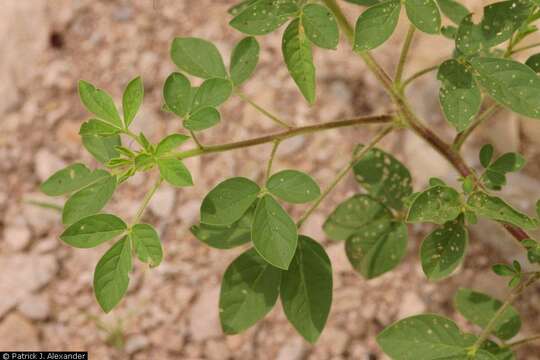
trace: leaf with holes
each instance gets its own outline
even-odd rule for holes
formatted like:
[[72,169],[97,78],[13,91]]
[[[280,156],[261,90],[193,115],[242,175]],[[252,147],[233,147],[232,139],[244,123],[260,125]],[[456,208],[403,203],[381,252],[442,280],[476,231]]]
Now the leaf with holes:
[[310,43],[306,37],[304,30],[299,20],[299,18],[291,22],[283,34],[282,45],[282,50],[285,61],[290,74],[305,98],[310,104],[314,103],[316,95],[316,86],[315,67],[313,63],[312,49]]
[[191,85],[189,79],[181,73],[173,73],[168,76],[165,82],[163,90],[163,97],[168,110],[181,117],[183,117],[191,110],[192,92]]
[[257,65],[259,59],[260,47],[258,41],[253,37],[246,37],[237,44],[232,52],[230,66],[230,71],[231,79],[234,85],[238,86],[245,82],[253,73]]
[[[412,193],[411,178],[410,172],[403,164],[390,154],[379,149],[374,148],[367,152],[360,160],[356,162],[353,168],[356,180],[365,188],[370,195],[390,207],[399,210],[403,208],[403,199]],[[360,145],[357,150],[361,149]]]
[[162,178],[172,185],[178,187],[185,187],[193,185],[193,180],[188,168],[184,165],[182,161],[172,158],[168,158],[166,159],[157,159],[157,163]]
[[92,171],[83,164],[77,163],[69,166],[56,172],[52,175],[44,182],[40,186],[41,191],[50,196],[57,196],[73,192],[93,183],[104,177],[109,176],[109,173],[103,170],[99,169]]
[[112,239],[126,231],[127,226],[122,219],[110,214],[97,214],[82,219],[71,225],[60,235],[60,239],[70,245],[79,248],[89,248],[97,246],[102,243]]
[[112,196],[117,184],[116,177],[109,175],[105,176],[74,193],[67,201],[64,206],[62,214],[62,220],[65,225],[71,224],[87,216],[92,215],[100,211],[105,206]]
[[87,110],[95,115],[100,119],[118,128],[122,128],[122,122],[111,96],[104,91],[95,87],[91,84],[83,80],[80,80],[78,86],[79,94],[81,101]]
[[230,25],[234,28],[248,35],[265,35],[277,29],[299,10],[294,0],[259,0],[254,2],[240,12],[230,21]]
[[401,8],[400,2],[395,0],[390,0],[370,7],[361,14],[356,23],[354,39],[354,51],[367,51],[376,48],[385,42],[393,33],[397,25]]
[[429,280],[436,281],[446,278],[463,262],[468,244],[468,232],[464,225],[462,217],[460,219],[447,222],[441,227],[436,229],[427,236],[422,243],[420,252],[420,256],[423,270]]
[[436,34],[440,32],[441,24],[441,18],[439,10],[434,0],[404,0],[407,15],[412,24],[421,31],[430,34]]
[[468,128],[481,107],[482,99],[481,93],[476,83],[470,70],[463,64],[454,59],[450,59],[441,64],[438,71],[437,77],[441,83],[439,98],[443,111],[447,120],[460,132]]
[[289,321],[306,340],[312,343],[317,341],[326,323],[332,302],[332,291],[333,287],[331,262],[323,247],[309,237],[300,235],[298,239],[298,248],[289,269],[283,273],[280,294],[283,309]]
[[274,306],[278,298],[282,271],[274,267],[261,258],[253,248],[243,253],[232,262],[224,273],[222,282],[219,302],[221,327],[226,334],[237,334],[247,329],[263,318]]
[[287,213],[273,197],[269,195],[265,195],[259,201],[256,208],[252,226],[251,235],[252,241],[256,250],[267,262],[276,267],[287,270],[296,251],[298,238],[296,225]]
[[96,266],[94,274],[94,292],[97,300],[104,312],[108,313],[118,304],[126,293],[129,283],[129,273],[132,268],[130,240],[125,236],[111,247],[101,258]]
[[480,191],[477,191],[468,197],[467,206],[478,215],[486,217],[493,220],[505,222],[528,230],[533,230],[538,228],[540,221],[530,217],[514,209],[508,204],[498,197],[492,196]]
[[442,186],[438,185],[430,188],[421,193],[416,197],[409,210],[407,217],[407,221],[411,223],[424,222],[431,222],[441,225],[456,218],[460,214],[462,206],[460,195],[455,189],[447,186]]
[[203,39],[190,37],[178,37],[173,40],[170,52],[173,62],[182,70],[194,76],[205,79],[214,78],[227,78],[227,74],[223,60],[218,50],[215,45]]
[[145,224],[137,224],[133,226],[130,234],[137,257],[143,262],[150,264],[151,267],[155,267],[159,265],[163,258],[163,251],[160,239],[158,233],[151,225]]
[[131,124],[137,113],[143,101],[144,93],[144,89],[141,77],[137,77],[129,82],[123,94],[123,104],[124,122],[126,129]]
[[327,7],[316,4],[308,4],[302,8],[301,20],[307,37],[312,43],[319,47],[327,49],[336,49],[339,41],[339,30],[337,22],[332,12]]
[[[483,328],[485,328],[494,316],[498,309],[502,306],[502,302],[485,294],[468,289],[460,288],[456,294],[454,300],[455,309],[460,312],[467,320]],[[521,327],[521,322],[519,314],[515,308],[510,305],[497,319],[493,328],[493,334],[503,340],[507,340],[515,336],[519,331]]]
[[283,170],[271,176],[268,180],[266,186],[269,192],[289,203],[304,203],[312,201],[316,199],[320,196],[320,189],[317,183],[308,174],[295,170]]

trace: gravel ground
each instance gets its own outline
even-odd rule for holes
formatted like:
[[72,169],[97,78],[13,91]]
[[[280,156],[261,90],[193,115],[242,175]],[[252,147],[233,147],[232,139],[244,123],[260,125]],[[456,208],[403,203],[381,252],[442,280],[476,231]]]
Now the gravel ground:
[[[103,315],[92,295],[92,271],[104,248],[84,250],[69,248],[57,239],[62,229],[57,211],[37,206],[31,202],[54,201],[40,194],[37,186],[53,172],[71,162],[80,161],[95,165],[89,155],[83,152],[77,130],[88,115],[77,99],[76,82],[80,77],[107,89],[118,100],[124,85],[139,73],[145,81],[145,103],[133,126],[154,141],[180,128],[178,120],[160,111],[162,82],[174,68],[167,54],[173,36],[198,36],[214,41],[226,59],[241,35],[227,26],[229,0],[139,0],[135,1],[57,0],[4,0],[0,20],[0,122],[0,235],[0,350],[83,350],[91,352],[91,359],[384,359],[374,340],[376,334],[395,319],[421,312],[438,312],[454,318],[466,328],[472,329],[452,308],[451,299],[458,286],[472,287],[503,298],[507,292],[505,285],[488,270],[493,262],[525,257],[497,226],[481,223],[473,228],[469,253],[463,268],[452,278],[436,284],[426,282],[418,261],[418,242],[431,229],[419,226],[411,227],[408,256],[397,270],[367,283],[350,269],[341,244],[328,240],[320,229],[325,217],[341,199],[359,190],[352,177],[345,180],[305,225],[305,232],[325,244],[334,266],[334,301],[327,327],[316,346],[307,345],[291,328],[278,305],[267,318],[242,335],[224,337],[219,326],[217,305],[220,279],[227,265],[243,250],[218,251],[203,246],[187,231],[198,219],[200,200],[211,187],[228,176],[238,175],[261,180],[270,148],[265,146],[190,159],[186,162],[197,184],[192,188],[178,191],[163,185],[152,201],[144,219],[158,227],[167,254],[161,266],[151,270],[137,264],[126,300],[111,314]],[[243,87],[254,100],[298,125],[391,111],[390,103],[374,79],[343,42],[335,53],[316,50],[319,101],[310,108],[300,96],[281,61],[279,33],[261,38],[262,55],[255,77]],[[530,159],[524,172],[511,178],[512,189],[505,190],[505,197],[528,212],[540,196],[540,122],[524,121],[503,111],[466,147],[467,160],[477,166],[476,154],[480,145],[489,140],[501,151],[520,150]],[[346,161],[354,146],[369,139],[375,128],[355,128],[291,139],[280,145],[274,169],[294,167],[311,173],[320,184],[327,184]],[[456,172],[437,154],[411,133],[398,132],[385,139],[381,145],[407,164],[413,173],[415,189],[422,189],[430,175],[456,182]],[[202,134],[203,143],[220,143],[277,131],[272,123],[234,97],[222,109],[222,124]],[[413,105],[447,140],[454,134],[441,118],[436,95],[439,84],[431,74],[410,88]],[[139,174],[120,189],[108,208],[123,217],[132,217],[153,177]],[[451,44],[421,35],[414,45],[408,72],[427,67],[449,56]],[[534,288],[517,305],[525,320],[523,335],[539,332],[540,288]],[[375,54],[385,67],[393,69],[406,23],[401,24],[396,36]],[[518,359],[539,359],[540,345],[522,348]],[[302,205],[290,209],[296,217],[303,210]],[[349,12],[354,19],[360,11],[351,5]],[[482,3],[476,0],[470,7],[478,10]]]

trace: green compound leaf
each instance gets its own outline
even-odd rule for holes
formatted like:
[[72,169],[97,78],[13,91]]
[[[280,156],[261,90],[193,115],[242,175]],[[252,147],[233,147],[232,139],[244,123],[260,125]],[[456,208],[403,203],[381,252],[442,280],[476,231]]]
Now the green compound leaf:
[[481,176],[484,183],[489,189],[496,190],[500,190],[506,183],[506,174],[510,172],[515,172],[520,170],[524,167],[526,160],[518,153],[505,153],[487,167],[485,173]]
[[307,174],[296,170],[283,170],[271,176],[268,180],[266,186],[268,190],[271,193],[285,201],[292,203],[304,203],[312,201],[319,197],[320,193],[320,188],[313,178]]
[[212,127],[219,123],[220,119],[220,114],[218,110],[212,107],[205,107],[189,115],[189,117],[184,120],[183,125],[186,129],[193,131],[201,131]]
[[287,213],[273,197],[269,195],[265,195],[259,201],[256,208],[252,226],[251,235],[252,241],[256,250],[267,262],[276,267],[282,269],[287,270],[296,250],[298,237],[296,225]]
[[131,247],[129,239],[125,236],[111,247],[103,256],[99,261],[94,272],[94,292],[97,300],[104,312],[109,313],[121,300],[127,291],[129,283],[129,273],[132,269],[131,252]]
[[283,272],[280,294],[283,309],[289,321],[306,340],[312,343],[317,341],[325,325],[331,307],[333,286],[331,262],[322,246],[309,237],[301,235],[298,239],[298,248],[288,271]]
[[485,89],[494,100],[500,104],[505,106],[518,113],[533,118],[540,118],[540,79],[530,67],[512,60],[496,58],[473,58],[471,63],[475,72],[475,77],[480,85]]
[[261,0],[243,0],[238,3],[238,4],[233,6],[228,9],[228,13],[234,16],[238,15],[238,14],[246,9],[250,6],[259,1]]
[[282,50],[286,65],[290,74],[304,96],[309,103],[313,105],[316,95],[316,81],[315,68],[313,60],[311,44],[306,37],[305,32],[299,20],[295,18],[289,25],[283,34],[282,45]]
[[493,145],[489,144],[485,144],[481,149],[479,154],[479,158],[481,163],[484,168],[487,168],[490,164],[493,156],[494,150]]
[[458,2],[454,0],[437,0],[437,4],[444,15],[457,25],[459,25],[464,18],[470,14],[467,8]]
[[79,248],[91,248],[99,245],[104,242],[112,239],[126,231],[127,226],[122,219],[110,214],[97,214],[82,219],[68,227],[60,236],[61,240],[70,245]]
[[439,68],[437,76],[441,83],[439,98],[443,111],[447,120],[460,132],[468,128],[481,107],[482,99],[481,93],[469,69],[464,65],[453,59],[451,59],[442,63]]
[[144,89],[142,80],[139,76],[129,82],[123,94],[123,104],[124,122],[126,129],[131,124],[137,113],[143,101],[144,93]]
[[413,223],[422,222],[431,222],[441,225],[456,218],[461,212],[462,205],[459,193],[453,188],[446,186],[434,186],[421,193],[416,197],[409,210],[407,218],[407,222]]
[[539,221],[524,214],[516,210],[501,199],[497,197],[492,196],[480,191],[474,192],[476,193],[471,194],[467,202],[467,206],[478,215],[486,217],[493,220],[505,222],[528,230],[533,230],[539,227]]
[[339,30],[337,22],[332,12],[327,7],[316,4],[308,4],[303,7],[301,16],[302,24],[308,39],[316,46],[327,49],[336,49],[339,41]]
[[96,115],[100,119],[109,123],[114,126],[121,128],[122,126],[122,122],[111,96],[104,91],[95,87],[91,84],[83,80],[80,80],[78,86],[79,95],[82,103],[88,111]]
[[117,181],[115,176],[108,175],[103,177],[96,181],[90,184],[73,194],[67,201],[64,206],[62,214],[62,220],[65,225],[71,224],[83,218],[97,213],[105,206],[112,196],[117,185]]
[[[119,154],[115,147],[121,146],[121,141],[120,136],[116,134],[117,130],[111,126],[103,125],[107,123],[94,119],[92,119],[82,124],[79,134],[81,135],[83,145],[92,156],[100,163],[106,163],[110,160],[119,156]],[[105,133],[109,131],[109,135]]]
[[482,34],[481,25],[474,24],[472,18],[472,13],[464,18],[459,25],[455,36],[456,48],[462,53],[466,55],[472,55],[478,53],[485,45],[485,39]]
[[[497,311],[502,306],[502,302],[485,294],[468,289],[460,288],[456,294],[454,300],[455,308],[469,321],[483,328],[485,328]],[[521,327],[521,320],[519,314],[513,306],[509,306],[497,320],[493,329],[493,334],[503,340],[507,340],[515,336],[519,331]]]
[[405,7],[407,15],[412,24],[421,31],[430,34],[437,34],[440,32],[441,24],[441,18],[439,10],[434,0],[405,0]]
[[379,1],[377,0],[345,0],[345,1],[350,3],[359,5],[364,6],[369,6],[374,5],[379,3]]
[[158,233],[151,225],[145,224],[137,224],[133,226],[130,234],[137,257],[143,262],[150,264],[151,267],[155,267],[159,265],[163,258],[163,251],[160,239]]
[[232,53],[230,65],[230,71],[231,79],[235,86],[238,86],[245,82],[254,72],[259,60],[260,47],[258,41],[253,37],[246,37],[236,45]]
[[468,233],[461,219],[448,222],[441,227],[436,229],[425,238],[421,246],[420,255],[423,270],[429,280],[436,281],[441,280],[447,277],[463,262],[468,244]]
[[540,263],[540,244],[539,242],[532,239],[527,239],[522,241],[522,245],[524,246],[527,251],[527,256],[529,261],[534,264],[536,263]]
[[83,164],[77,163],[67,166],[67,167],[56,172],[52,175],[44,182],[40,186],[41,191],[47,195],[52,196],[57,196],[73,192],[82,188],[104,177],[109,176],[108,172],[98,169],[92,171]]
[[164,83],[163,94],[164,100],[168,109],[178,116],[183,117],[191,110],[192,90],[189,79],[181,73],[171,73]]
[[408,236],[407,227],[404,223],[395,221],[391,218],[380,219],[375,223],[369,223],[358,232],[350,236],[347,240],[345,246],[346,254],[353,268],[368,279],[372,279],[381,275],[395,268],[401,261],[406,253]]
[[278,298],[282,271],[272,266],[262,259],[254,249],[249,249],[234,260],[225,271],[222,281],[219,303],[220,313],[220,320],[223,331],[227,334],[237,334],[247,329],[263,318],[274,306]]
[[[383,330],[377,337],[377,341],[385,353],[395,360],[440,360],[444,359],[453,360],[468,360],[467,352],[469,347],[473,345],[475,337],[471,335],[463,333],[453,321],[438,315],[426,314],[422,314],[403,319],[391,325]],[[495,358],[485,351],[481,350],[476,353],[475,360],[491,360]]]
[[371,6],[361,14],[356,23],[355,29],[354,46],[354,51],[367,51],[376,48],[385,42],[393,33],[397,25],[401,8],[400,2],[396,0],[392,0]]
[[480,348],[493,356],[493,360],[515,360],[516,358],[514,352],[509,348],[505,348],[501,347],[494,342],[487,339]]
[[196,90],[192,104],[191,111],[195,112],[200,109],[207,107],[217,107],[226,101],[230,96],[232,92],[232,85],[230,81],[226,79],[212,78],[204,81],[200,87]]
[[[390,154],[376,148],[369,151],[354,165],[353,169],[356,179],[360,184],[373,197],[389,207],[399,210],[403,208],[403,198],[412,194],[411,177],[410,172],[403,164]],[[361,149],[360,145],[357,150]]]
[[210,225],[202,223],[192,226],[190,230],[195,237],[209,246],[220,249],[230,249],[249,242],[251,241],[251,227],[255,210],[255,206],[252,206],[239,220],[229,225],[222,226]]
[[179,134],[171,134],[162,139],[158,144],[155,151],[155,156],[160,156],[168,153],[180,146],[191,138],[187,135]]
[[184,165],[182,161],[172,158],[167,159],[157,159],[157,163],[162,178],[172,185],[178,187],[185,187],[193,185],[193,180],[188,168]]
[[223,60],[218,50],[215,45],[203,39],[190,37],[178,37],[173,40],[170,53],[173,62],[182,70],[194,76],[205,79],[214,78],[227,78],[227,74]]
[[381,223],[383,228],[388,227],[389,223],[392,218],[392,214],[388,208],[368,195],[356,195],[339,204],[337,208],[333,211],[325,222],[323,228],[328,237],[334,240],[346,240],[353,234],[362,232],[364,228],[370,224],[373,224],[378,227]]
[[294,0],[259,0],[253,2],[251,5],[244,9],[235,17],[230,21],[230,25],[234,28],[248,35],[265,35],[275,30],[285,23],[290,17],[297,13],[299,9]]
[[222,182],[212,189],[205,197],[201,205],[200,214],[201,212],[201,223],[212,225],[229,225],[239,220],[246,212],[256,200],[260,189],[256,183],[246,178],[240,177],[233,177]]
[[530,67],[533,71],[537,73],[540,72],[540,53],[530,56],[526,61],[525,64]]

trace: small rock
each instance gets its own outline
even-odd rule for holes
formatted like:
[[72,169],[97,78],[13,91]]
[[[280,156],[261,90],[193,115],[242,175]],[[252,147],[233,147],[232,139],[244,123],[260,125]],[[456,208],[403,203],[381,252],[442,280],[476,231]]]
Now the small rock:
[[338,243],[332,244],[326,248],[327,253],[331,261],[334,274],[343,273],[351,271],[351,267],[346,255],[344,245],[342,241]]
[[295,136],[297,137],[290,138],[282,142],[278,148],[276,156],[281,157],[279,156],[293,155],[302,149],[305,145],[305,137],[303,136]]
[[327,349],[327,352],[333,355],[339,355],[343,354],[346,348],[349,341],[349,337],[347,333],[339,329],[329,327],[322,334],[320,340],[320,346]]
[[217,286],[211,289],[203,289],[191,310],[191,314],[189,324],[189,331],[194,341],[201,341],[210,339],[222,335],[219,320],[218,306],[219,292],[219,288]]
[[304,358],[307,349],[303,341],[299,338],[294,338],[294,339],[286,343],[280,350],[277,356],[277,360],[299,360]]
[[65,167],[66,167],[66,163],[61,159],[57,156],[49,151],[48,149],[42,148],[36,152],[34,166],[35,164],[35,171],[38,177],[41,182],[45,181],[48,178],[55,172]]
[[205,350],[205,354],[207,359],[214,360],[219,360],[226,359],[230,358],[230,352],[227,346],[224,341],[211,340],[206,343]]
[[[55,210],[30,203],[24,203],[22,206],[22,213],[26,221],[33,231],[35,236],[40,236],[46,234],[55,225],[60,223],[61,213]],[[23,201],[31,201],[48,203],[62,206],[62,198],[57,198],[54,199],[38,193],[25,194]]]
[[189,226],[199,222],[200,208],[201,204],[201,200],[190,200],[178,208],[177,215],[183,223]]
[[37,328],[21,316],[15,313],[11,313],[0,324],[0,349],[12,351],[36,351],[40,350],[40,346]]
[[25,225],[21,224],[10,226],[9,224],[4,230],[4,239],[9,248],[15,251],[20,251],[26,248],[30,242],[31,236],[31,231]]
[[19,312],[23,315],[30,320],[44,320],[49,317],[50,312],[50,308],[48,299],[43,295],[32,295],[27,297],[22,301],[18,307]]
[[47,238],[45,238],[38,240],[36,245],[35,245],[34,249],[37,253],[41,253],[41,254],[50,252],[54,250],[58,247],[60,241],[55,238],[51,237]]
[[422,299],[414,292],[407,292],[401,297],[398,318],[401,319],[409,316],[418,314],[423,312],[426,310],[426,306]]
[[131,19],[133,15],[133,8],[129,6],[120,6],[113,11],[112,16],[114,20],[119,21],[127,21]]
[[171,218],[173,209],[175,202],[175,191],[173,187],[167,186],[162,186],[157,190],[152,199],[149,205],[150,210],[157,216],[164,219]]
[[131,354],[133,354],[137,352],[142,350],[148,346],[149,342],[148,338],[146,336],[142,335],[135,335],[128,338],[125,344],[125,349],[126,353]]

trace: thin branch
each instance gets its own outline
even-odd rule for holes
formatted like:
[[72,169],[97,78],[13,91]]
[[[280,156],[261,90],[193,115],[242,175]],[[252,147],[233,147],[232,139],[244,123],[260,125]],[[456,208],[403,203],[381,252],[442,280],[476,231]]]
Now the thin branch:
[[394,129],[394,125],[388,125],[379,132],[376,135],[358,154],[356,154],[350,162],[338,172],[334,179],[309,208],[305,212],[300,218],[297,222],[297,228],[300,228],[306,220],[318,207],[322,202],[331,192],[359,160],[381,140]]
[[512,50],[510,54],[512,55],[523,51],[528,50],[532,48],[540,46],[540,42],[536,42],[538,43],[535,43],[525,46]]
[[290,129],[294,128],[293,127],[285,121],[280,118],[276,115],[263,108],[257,104],[250,98],[245,94],[239,90],[237,90],[236,93],[241,99],[250,105],[262,114],[264,115],[273,121],[277,124],[283,127]]
[[477,127],[492,116],[502,108],[497,104],[493,104],[476,117],[476,118],[467,129],[457,135],[454,141],[452,147],[453,145],[454,150],[459,151],[467,139]]
[[380,115],[378,116],[371,116],[335,121],[295,128],[290,130],[285,131],[251,139],[235,142],[216,145],[207,145],[202,149],[196,148],[184,151],[173,153],[166,157],[182,159],[213,153],[217,153],[237,149],[249,147],[274,142],[276,139],[282,141],[289,138],[327,130],[360,125],[387,123],[394,121],[394,115]]
[[162,182],[162,178],[160,177],[156,182],[152,188],[146,193],[142,203],[141,204],[133,220],[132,225],[133,225],[137,224],[140,220],[150,201]]
[[523,339],[512,342],[506,344],[505,348],[512,348],[520,346],[537,340],[540,340],[540,334],[536,334],[536,335],[531,336]]
[[402,84],[402,89],[404,89],[414,81],[422,76],[438,69],[440,65],[436,65],[429,67],[419,71],[415,73],[405,80]]
[[414,37],[415,29],[414,25],[410,24],[406,37],[403,44],[399,60],[396,71],[395,79],[394,82],[399,85],[401,82],[405,64],[407,59],[408,54]]
[[194,132],[194,131],[191,130],[189,131],[192,138],[196,144],[199,149],[203,150],[204,148],[204,147]]
[[281,141],[278,139],[276,140],[274,140],[272,150],[268,161],[265,178],[265,181],[267,181],[270,176],[272,168],[273,161],[275,157],[278,147]]

